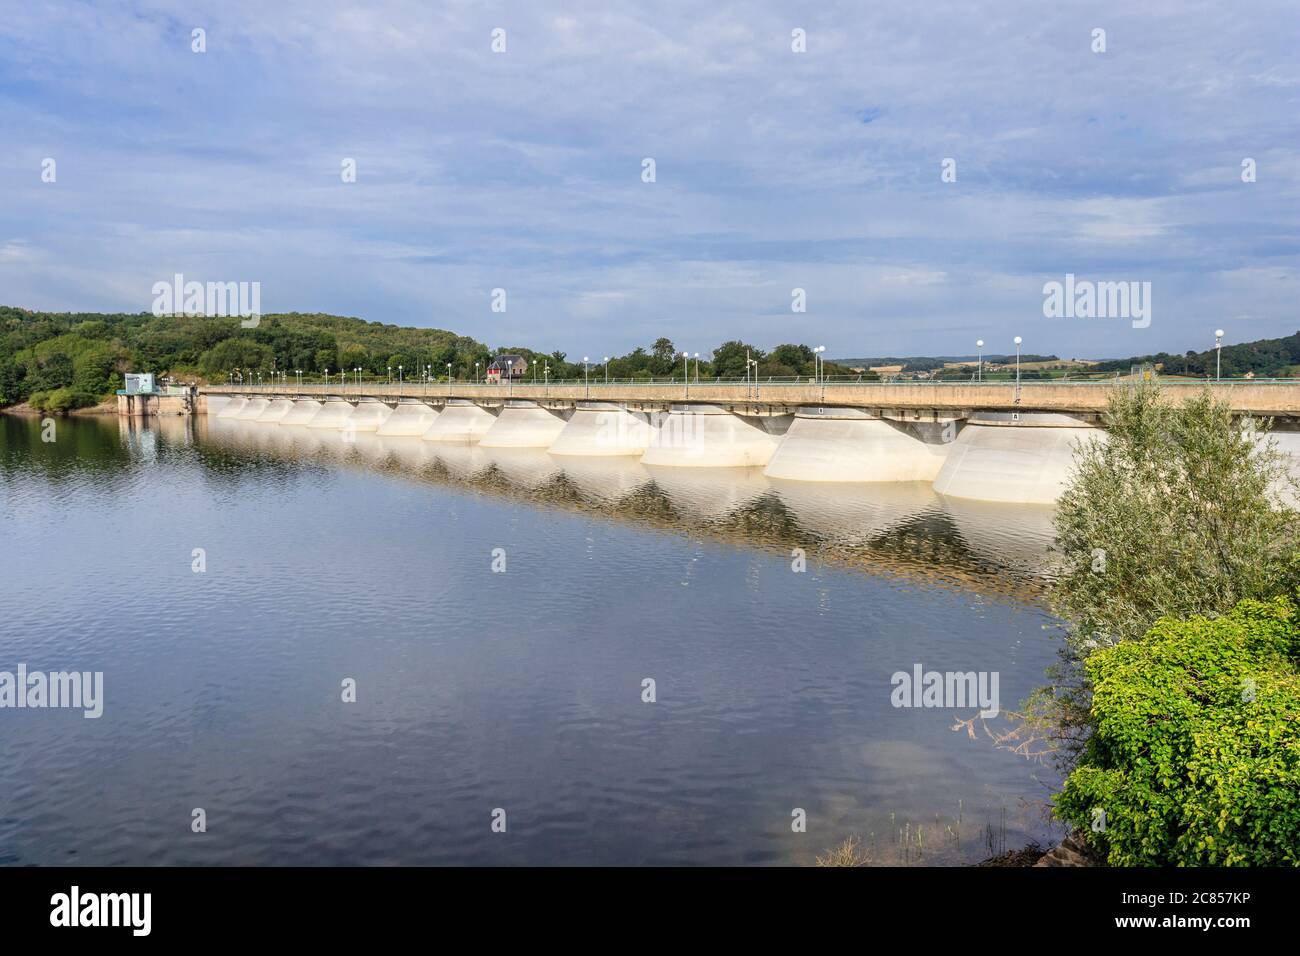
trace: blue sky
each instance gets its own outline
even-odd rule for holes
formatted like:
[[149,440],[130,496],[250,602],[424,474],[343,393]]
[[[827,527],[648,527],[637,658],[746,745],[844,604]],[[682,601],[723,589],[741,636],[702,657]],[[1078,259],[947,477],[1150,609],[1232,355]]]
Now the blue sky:
[[[271,3],[242,0],[190,3],[128,2],[5,4],[0,29],[0,303],[47,310],[147,311],[157,280],[260,281],[263,311],[328,311],[392,323],[444,327],[488,342],[594,355],[621,353],[664,334],[693,352],[736,336],[763,346],[789,341],[826,345],[830,356],[973,353],[976,338],[1003,352],[1020,333],[1028,351],[1083,358],[1209,347],[1219,325],[1230,343],[1300,330],[1300,13],[1293,3],[709,3]],[[1137,330],[1125,319],[1044,318],[1042,285],[1069,273],[1092,280],[1152,282],[1152,324]],[[806,289],[807,312],[791,312],[791,289]],[[957,182],[941,183],[941,161],[956,159]],[[192,28],[206,29],[206,53],[191,52]],[[490,310],[493,288],[507,290],[507,312]],[[1257,161],[1257,182],[1241,182],[1243,158]],[[342,182],[343,158],[357,160],[357,182]],[[791,51],[793,29],[806,30],[807,53]],[[1106,53],[1092,52],[1092,30],[1106,29]],[[491,32],[505,29],[506,53],[491,52]],[[41,182],[43,159],[56,160],[56,182]],[[641,181],[644,158],[655,159],[656,182]]]

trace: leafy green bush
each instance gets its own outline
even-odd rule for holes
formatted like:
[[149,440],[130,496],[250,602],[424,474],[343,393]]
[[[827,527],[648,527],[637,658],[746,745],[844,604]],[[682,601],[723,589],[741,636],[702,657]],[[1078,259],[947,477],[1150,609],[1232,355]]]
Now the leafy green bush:
[[54,390],[33,392],[28,400],[33,407],[44,412],[64,412],[79,408],[95,406],[100,398],[93,394],[68,388],[59,388]]
[[[1084,664],[1093,689],[1092,714],[1097,727],[1056,801],[1057,814],[1085,834],[1088,842],[1114,865],[1300,865],[1300,613],[1290,599],[1278,598],[1268,602],[1243,601],[1223,617],[1159,621],[1144,638],[1096,651]],[[1097,810],[1105,811],[1104,829],[1096,829]]]
[[1289,592],[1294,583],[1292,563],[1300,536],[1300,515],[1289,506],[1286,461],[1265,436],[1269,422],[1239,421],[1227,403],[1214,400],[1208,391],[1178,406],[1163,397],[1157,385],[1114,389],[1107,412],[1105,440],[1095,440],[1077,449],[1074,474],[1056,512],[1055,523],[1063,567],[1054,587],[1054,609],[1073,625],[1071,640],[1083,658],[1094,648],[1141,636],[1160,618],[1224,613],[1244,598],[1261,600]]

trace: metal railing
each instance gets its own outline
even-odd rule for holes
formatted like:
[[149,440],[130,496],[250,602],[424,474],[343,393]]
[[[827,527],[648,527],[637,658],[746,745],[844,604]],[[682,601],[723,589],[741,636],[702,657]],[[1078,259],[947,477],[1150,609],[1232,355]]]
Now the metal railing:
[[[606,388],[635,386],[672,386],[696,388],[723,387],[799,386],[810,387],[859,386],[891,386],[1006,387],[1018,384],[1014,376],[997,378],[986,376],[981,380],[945,378],[871,379],[849,376],[829,376],[823,379],[814,379],[808,376],[769,376],[754,380],[739,378],[684,379],[671,377],[616,378],[585,381],[581,378],[518,381],[497,383],[443,378],[434,381],[394,382],[367,380],[342,383],[317,381],[248,384],[221,382],[200,387],[207,389],[262,391],[268,393],[292,391],[338,394],[364,394],[368,391],[405,392],[414,396],[427,394],[440,388],[478,388],[495,391],[508,391],[516,387],[582,387],[594,390]],[[1220,379],[1175,376],[1153,380],[1160,385],[1300,384],[1300,378],[1224,376]],[[1136,381],[1131,375],[1100,378],[1078,379],[1021,378],[1019,384],[1023,386],[1095,387],[1131,384]]]

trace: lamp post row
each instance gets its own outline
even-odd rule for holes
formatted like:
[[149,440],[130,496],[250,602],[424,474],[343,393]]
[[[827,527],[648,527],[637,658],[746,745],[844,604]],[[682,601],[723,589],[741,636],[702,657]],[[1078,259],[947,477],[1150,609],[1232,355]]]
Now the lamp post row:
[[[699,368],[700,354],[682,351],[685,393],[689,395],[691,357],[695,360],[695,383],[699,384]],[[250,384],[262,382],[262,372],[249,369],[235,369],[228,373],[228,384],[243,384],[246,371]],[[814,360],[814,382],[821,383],[825,380],[823,352],[827,351],[825,345],[812,349]],[[1222,328],[1214,331],[1216,358],[1216,382],[1221,381],[1221,358],[1222,340],[1226,333]],[[758,386],[757,375],[758,362],[746,351],[746,383],[752,382],[756,391]],[[1022,337],[1018,335],[1013,340],[1016,347],[1015,382],[1018,396],[1021,380],[1020,366]],[[983,357],[984,339],[976,341],[977,351],[976,383],[983,383]],[[589,395],[589,356],[583,356],[584,390]],[[361,387],[362,368],[355,367],[351,370],[359,394]],[[287,369],[271,372],[273,381],[278,377],[281,383],[287,384]],[[451,393],[453,363],[446,363],[449,397]],[[605,385],[609,384],[609,356],[603,358]],[[298,389],[303,387],[303,370],[294,369]],[[398,365],[399,392],[404,382],[404,365]],[[432,380],[432,366],[426,365],[423,370],[426,383]],[[537,359],[532,359],[533,383],[537,383]],[[549,362],[545,362],[543,373],[549,388]],[[475,384],[478,383],[480,362],[475,362]],[[329,367],[324,368],[325,387],[329,385]],[[392,383],[392,366],[386,366],[388,381]],[[340,386],[343,387],[345,370],[339,369]]]

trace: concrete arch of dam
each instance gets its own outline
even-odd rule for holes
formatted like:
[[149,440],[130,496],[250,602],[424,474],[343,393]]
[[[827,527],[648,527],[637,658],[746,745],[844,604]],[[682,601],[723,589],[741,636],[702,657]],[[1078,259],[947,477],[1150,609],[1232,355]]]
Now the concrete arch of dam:
[[550,447],[564,430],[566,426],[566,418],[561,414],[542,407],[536,402],[527,400],[507,400],[499,415],[479,440],[480,446],[486,448],[526,448],[545,449]]
[[292,407],[278,423],[282,425],[307,425],[322,407],[321,403],[313,400],[299,400],[292,403]]
[[257,422],[268,423],[278,423],[294,408],[294,401],[287,399],[275,399],[267,406],[257,418]]
[[789,480],[816,482],[896,482],[933,481],[940,473],[947,451],[942,428],[929,428],[930,434],[922,435],[910,424],[890,422],[859,408],[804,407],[799,410],[764,471],[767,477]]
[[1261,435],[1256,440],[1256,444],[1261,450],[1270,444],[1279,456],[1287,474],[1278,478],[1273,484],[1272,491],[1285,503],[1293,508],[1300,508],[1300,432],[1287,429],[1276,429]]
[[579,401],[564,427],[549,447],[549,453],[556,455],[593,457],[626,456],[642,456],[651,442],[653,431],[649,415],[643,412],[633,411],[618,403],[586,401]]
[[935,491],[947,496],[987,501],[1039,504],[1053,504],[1059,499],[1071,475],[1076,443],[1094,438],[1105,439],[1105,432],[1073,416],[1056,413],[979,412],[972,416],[953,442],[934,484]]
[[641,461],[648,466],[671,467],[763,467],[769,463],[791,421],[791,416],[767,417],[737,415],[720,406],[673,404],[667,416],[661,416]]
[[491,412],[469,399],[449,399],[442,411],[423,434],[423,440],[449,442],[477,442],[498,419]]
[[391,408],[383,402],[364,399],[353,408],[351,413],[344,421],[340,427],[344,430],[355,432],[376,432],[393,413]]
[[247,421],[256,421],[260,416],[270,406],[270,400],[263,398],[255,398],[249,400],[247,404],[234,416],[236,420]]
[[384,437],[394,436],[421,437],[438,417],[438,411],[424,402],[400,402],[387,419],[377,430],[377,434]]
[[340,398],[328,398],[313,417],[307,423],[308,427],[315,428],[341,428],[343,424],[352,414],[354,407],[348,402]]
[[249,399],[239,396],[232,399],[219,410],[217,417],[224,419],[234,419],[249,403]]

